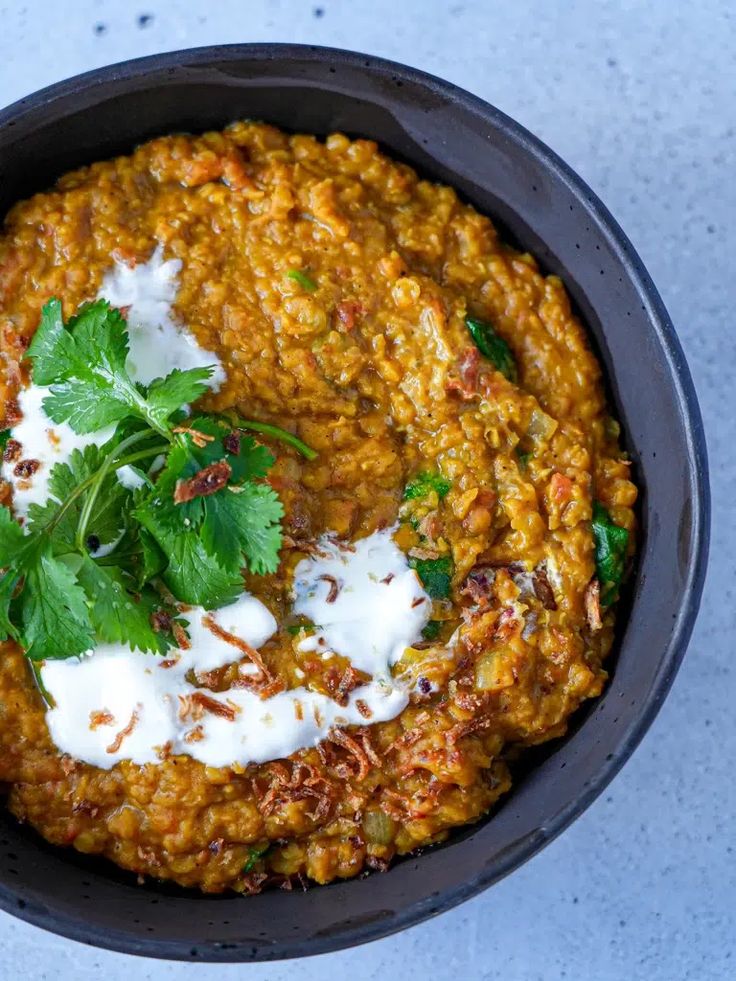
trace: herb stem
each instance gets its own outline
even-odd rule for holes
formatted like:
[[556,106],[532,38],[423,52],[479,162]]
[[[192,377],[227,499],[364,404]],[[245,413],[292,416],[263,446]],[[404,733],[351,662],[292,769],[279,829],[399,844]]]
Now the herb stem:
[[[52,532],[66,512],[81,494],[95,483],[101,470],[107,466],[107,460],[102,467],[75,488],[43,530],[47,534]],[[150,435],[146,431],[135,433],[122,442],[110,456],[113,461],[119,453]]]
[[33,675],[35,683],[42,698],[48,708],[53,710],[56,706],[56,702],[52,695],[45,686],[41,673],[41,665],[27,657],[27,662]]
[[78,550],[84,554],[86,547],[85,543],[86,537],[86,531],[93,508],[103,482],[106,475],[109,471],[114,456],[110,455],[105,460],[95,475],[95,480],[90,488],[81,511],[76,536],[76,542]]
[[147,458],[151,456],[156,456],[166,452],[168,448],[166,445],[157,445],[157,446],[142,450],[116,461],[115,466],[115,470]]
[[[119,459],[113,453],[108,457],[95,475],[96,479],[86,500],[80,518],[76,538],[77,548],[84,553],[86,549],[86,531],[93,508],[105,477],[114,464],[115,470],[166,451],[169,447],[160,444]],[[132,445],[129,440],[120,444],[119,448],[124,448],[125,444]]]
[[293,434],[275,425],[251,420],[246,420],[238,419],[236,424],[238,428],[263,434],[293,447],[308,460],[312,461],[318,457],[317,452]]

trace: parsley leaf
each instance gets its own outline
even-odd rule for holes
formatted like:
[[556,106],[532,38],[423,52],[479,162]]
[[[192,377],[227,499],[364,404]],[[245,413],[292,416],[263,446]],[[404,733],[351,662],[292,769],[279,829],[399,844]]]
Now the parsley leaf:
[[488,322],[472,317],[465,317],[465,324],[472,338],[482,355],[492,362],[496,368],[510,381],[516,382],[518,375],[515,359],[508,344]]
[[421,499],[427,497],[433,490],[436,494],[441,501],[449,492],[453,483],[436,471],[421,471],[406,485],[403,496],[404,500]]

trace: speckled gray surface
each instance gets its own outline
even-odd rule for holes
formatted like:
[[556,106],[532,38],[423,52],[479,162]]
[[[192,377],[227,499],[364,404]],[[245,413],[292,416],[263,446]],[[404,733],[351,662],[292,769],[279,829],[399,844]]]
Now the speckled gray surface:
[[736,102],[736,10],[732,0],[594,2],[590,0],[460,0],[449,4],[428,0],[230,0],[73,0],[69,3],[38,1],[0,6],[0,100],[3,104],[63,77],[101,64],[160,50],[231,41],[295,40],[360,49],[416,65],[474,91],[523,123],[561,154],[598,192],[632,239],[657,283],[681,337],[698,389],[708,434],[715,508],[712,556],[702,610],[684,666],[664,708],[638,751],[604,796],[552,846],[490,892],[431,922],[364,948],[293,964],[225,968],[144,961],[94,950],[62,940],[0,914],[0,978],[126,981],[249,977],[256,981],[350,975],[352,981],[383,978],[530,981],[685,981],[719,981],[736,977],[736,781],[736,670],[733,651],[736,515],[726,491],[736,477],[733,367],[736,362],[734,251],[736,247]]

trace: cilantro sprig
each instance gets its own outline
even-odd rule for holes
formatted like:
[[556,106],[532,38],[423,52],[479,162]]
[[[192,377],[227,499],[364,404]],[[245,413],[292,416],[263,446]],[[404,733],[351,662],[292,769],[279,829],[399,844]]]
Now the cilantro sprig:
[[[25,529],[18,524],[7,507],[0,508],[0,638],[18,640],[32,661],[80,655],[101,643],[126,643],[134,650],[163,653],[175,644],[172,631],[182,602],[214,609],[235,600],[243,588],[242,569],[264,575],[278,568],[283,507],[274,490],[264,480],[275,458],[243,430],[259,428],[270,437],[288,442],[310,458],[314,453],[294,436],[270,424],[238,423],[213,415],[188,415],[188,405],[205,393],[213,368],[178,369],[144,387],[131,378],[126,365],[129,347],[126,322],[120,312],[102,300],[85,305],[65,324],[58,299],[45,304],[39,327],[28,350],[35,384],[50,387],[42,405],[50,418],[82,435],[115,428],[105,442],[74,451],[66,462],[57,463],[50,472],[48,501],[30,506]],[[121,468],[133,468],[139,481],[119,480]]]

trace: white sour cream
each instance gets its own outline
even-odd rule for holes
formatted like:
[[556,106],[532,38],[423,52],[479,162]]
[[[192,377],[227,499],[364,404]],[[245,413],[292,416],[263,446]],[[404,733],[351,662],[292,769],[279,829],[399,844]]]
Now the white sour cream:
[[19,477],[15,472],[18,461],[2,462],[2,477],[13,486],[13,509],[17,518],[25,519],[31,504],[44,504],[49,496],[49,481],[50,471],[56,463],[68,461],[75,449],[81,450],[93,443],[104,443],[112,433],[112,428],[98,433],[82,435],[75,433],[67,423],[55,423],[45,413],[42,406],[43,399],[49,394],[50,388],[31,384],[18,392],[17,403],[23,418],[12,429],[11,436],[23,447],[18,460],[34,460],[39,466],[30,477]]
[[173,319],[172,308],[178,289],[178,276],[182,263],[177,259],[164,260],[162,246],[158,245],[147,262],[131,266],[117,261],[104,278],[98,296],[116,307],[129,308],[126,315],[130,347],[127,367],[134,380],[147,384],[175,369],[185,370],[196,367],[215,366],[209,384],[216,392],[225,380],[225,372],[216,354],[200,347],[192,333]]
[[393,540],[393,529],[386,529],[357,541],[347,549],[328,537],[323,537],[318,544],[321,556],[302,560],[294,571],[295,612],[317,625],[317,632],[301,643],[300,650],[333,651],[348,657],[355,668],[379,677],[387,677],[391,666],[396,664],[412,641],[417,639],[429,619],[431,603],[415,572],[409,568],[405,557]]
[[[131,267],[117,261],[105,276],[99,295],[115,306],[129,307],[127,314],[130,344],[130,353],[127,365],[133,379],[144,384],[178,369],[213,365],[214,371],[208,383],[216,391],[225,379],[224,368],[215,354],[200,347],[191,332],[174,322],[171,309],[178,289],[177,277],[181,267],[180,259],[163,260],[162,247],[158,245],[148,261]],[[18,392],[18,405],[23,418],[13,429],[11,435],[22,447],[20,459],[35,460],[39,465],[35,473],[28,477],[17,476],[14,471],[18,461],[2,462],[1,474],[13,487],[13,505],[16,516],[24,520],[32,503],[43,504],[49,497],[49,474],[55,463],[68,461],[73,451],[94,443],[102,445],[113,433],[112,427],[89,435],[78,435],[65,423],[54,423],[43,410],[42,402],[50,389],[32,384]],[[130,487],[139,478],[130,467],[120,477]]]
[[[390,668],[419,636],[430,614],[430,601],[388,531],[382,531],[345,548],[326,538],[319,544],[325,556],[305,560],[297,566],[295,612],[323,621],[313,644],[339,652],[372,676],[372,681],[353,690],[345,707],[323,694],[300,687],[264,699],[244,687],[216,693],[192,685],[190,671],[201,673],[241,659],[241,651],[209,630],[206,613],[199,607],[186,612],[191,647],[168,658],[132,652],[121,645],[102,645],[86,657],[46,662],[42,668],[43,682],[56,703],[46,714],[53,743],[75,758],[106,769],[124,759],[140,764],[161,762],[161,749],[188,755],[212,767],[267,762],[315,745],[335,726],[372,724],[396,717],[407,706],[409,691],[392,680]],[[237,602],[210,615],[221,629],[258,649],[277,629],[273,616],[260,601],[245,593]],[[188,700],[199,691],[224,708],[225,714],[205,710],[195,721],[185,710]],[[333,575],[340,585],[336,601],[328,603],[330,583],[320,578]],[[314,638],[307,638],[299,647],[309,649]],[[246,665],[243,675],[259,671]]]

